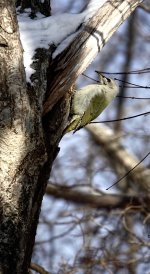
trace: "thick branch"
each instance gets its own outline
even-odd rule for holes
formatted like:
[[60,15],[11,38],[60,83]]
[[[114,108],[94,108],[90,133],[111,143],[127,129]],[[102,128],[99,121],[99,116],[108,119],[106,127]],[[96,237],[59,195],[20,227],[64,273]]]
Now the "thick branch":
[[46,189],[46,194],[51,195],[57,198],[63,199],[67,201],[73,202],[76,204],[84,205],[95,208],[108,209],[108,210],[118,208],[124,208],[130,205],[131,206],[145,206],[149,207],[150,201],[149,197],[147,196],[140,196],[142,197],[130,195],[114,194],[101,194],[98,192],[93,193],[89,191],[84,192],[84,191],[77,190],[74,188],[69,187],[50,184],[49,184]]
[[49,78],[50,85],[48,85],[46,100],[44,106],[44,114],[51,110],[58,100],[63,97],[65,93],[69,90],[77,78],[87,67],[92,61],[98,52],[102,51],[101,50],[108,40],[119,27],[125,20],[135,9],[143,0],[123,0],[125,1],[108,0],[97,12],[88,22],[84,24],[82,30],[77,36],[74,40],[63,53],[59,55],[54,59],[52,64],[50,65]]

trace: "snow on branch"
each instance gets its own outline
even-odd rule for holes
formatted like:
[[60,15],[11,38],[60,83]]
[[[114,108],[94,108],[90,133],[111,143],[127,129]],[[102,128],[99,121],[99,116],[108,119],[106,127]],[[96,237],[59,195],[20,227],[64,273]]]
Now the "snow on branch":
[[30,82],[30,76],[34,73],[34,69],[32,69],[30,65],[32,64],[34,55],[37,48],[44,48],[48,49],[50,45],[54,44],[55,46],[59,45],[56,55],[66,48],[69,44],[75,37],[78,33],[77,29],[83,22],[89,20],[93,15],[107,0],[91,0],[86,10],[79,14],[72,14],[66,13],[53,15],[49,17],[44,17],[38,14],[36,19],[32,20],[29,16],[29,12],[27,8],[24,13],[18,14],[18,20],[21,40],[24,51],[24,63],[26,74],[26,78],[27,82]]
[[45,18],[33,20],[23,14],[18,15],[18,20],[20,32],[20,36],[22,44],[24,51],[24,63],[26,74],[26,78],[27,82],[30,82],[30,77],[35,71],[31,67],[35,53],[37,48],[44,48],[48,49],[50,45],[54,44],[56,46],[62,42],[66,37],[71,35],[82,22],[83,20],[83,14],[69,14],[65,13],[60,15],[55,15]]

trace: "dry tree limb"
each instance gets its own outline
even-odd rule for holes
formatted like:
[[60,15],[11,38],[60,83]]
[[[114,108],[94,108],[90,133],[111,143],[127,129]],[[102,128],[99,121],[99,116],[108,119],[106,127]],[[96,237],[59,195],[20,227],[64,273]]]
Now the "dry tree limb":
[[30,269],[31,269],[41,274],[50,274],[50,272],[46,271],[44,268],[37,264],[33,263],[30,264]]
[[145,167],[142,162],[139,166],[138,163],[141,162],[130,152],[125,148],[124,147],[119,140],[118,136],[108,127],[106,125],[98,124],[91,124],[85,127],[91,133],[92,137],[98,144],[102,146],[105,153],[109,156],[108,158],[117,172],[119,176],[123,175],[131,170],[137,165],[138,165],[133,171],[129,173],[128,178],[131,179],[134,184],[138,184],[136,185],[143,191],[149,192],[150,190],[150,170],[146,168]]
[[47,188],[46,189],[46,194],[50,195],[56,198],[64,199],[64,200],[72,202],[76,204],[84,205],[92,208],[107,209],[105,210],[116,209],[123,209],[130,205],[135,206],[150,205],[150,200],[148,196],[141,195],[141,197],[135,195],[117,194],[101,194],[97,191],[93,192],[92,189],[87,192],[88,191],[82,191],[75,188],[51,184],[48,184]]
[[89,21],[84,23],[81,31],[64,51],[56,57],[50,65],[49,78],[50,76],[50,85],[48,89],[44,106],[43,115],[50,111],[53,107],[65,94],[72,86],[75,82],[77,78],[88,66],[93,60],[97,54],[104,46],[109,39],[113,34],[119,27],[130,15],[135,9],[143,0],[137,0],[131,1],[127,0],[121,1],[112,0],[108,0],[102,7],[100,7],[93,17]]

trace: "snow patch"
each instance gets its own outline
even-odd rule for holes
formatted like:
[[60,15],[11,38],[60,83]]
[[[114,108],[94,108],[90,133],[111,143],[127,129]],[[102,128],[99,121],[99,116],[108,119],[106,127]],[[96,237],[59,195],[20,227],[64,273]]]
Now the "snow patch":
[[[50,17],[39,19],[33,20],[30,18],[22,15],[18,15],[18,20],[21,40],[24,51],[24,63],[26,74],[26,78],[27,82],[30,82],[30,77],[35,71],[29,66],[33,61],[33,57],[37,48],[44,48],[48,49],[51,44],[55,44],[56,46],[62,42],[63,40],[74,32],[75,32],[78,27],[82,22],[84,18],[84,14],[69,14],[65,13],[60,15],[54,15]],[[67,45],[65,41],[65,48]],[[68,44],[70,41],[68,39]]]
[[24,59],[24,63],[26,74],[26,78],[27,82],[30,82],[30,76],[36,71],[29,66],[33,63],[33,58],[35,54],[35,50],[38,48],[44,48],[48,49],[51,44],[58,46],[54,54],[53,53],[53,58],[54,58],[67,47],[79,32],[78,27],[84,22],[88,21],[90,17],[92,17],[95,12],[107,1],[105,0],[92,0],[88,5],[86,10],[79,14],[67,14],[69,13],[58,14],[45,18],[42,14],[37,14],[37,18],[33,20],[29,16],[30,10],[26,9],[24,13],[18,15],[18,21],[20,33],[20,37],[24,51],[23,57]]

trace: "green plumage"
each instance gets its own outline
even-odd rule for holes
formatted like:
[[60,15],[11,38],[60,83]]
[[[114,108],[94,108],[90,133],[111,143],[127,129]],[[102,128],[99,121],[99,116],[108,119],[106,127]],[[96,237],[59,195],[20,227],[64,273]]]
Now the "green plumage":
[[103,110],[104,110],[117,94],[118,92],[118,87],[116,84],[114,80],[105,77],[101,75],[100,76],[100,84],[95,84],[89,85],[77,91],[76,90],[72,100],[71,109],[70,113],[68,126],[66,128],[64,132],[64,134],[73,130],[75,131],[83,127],[99,116]]

